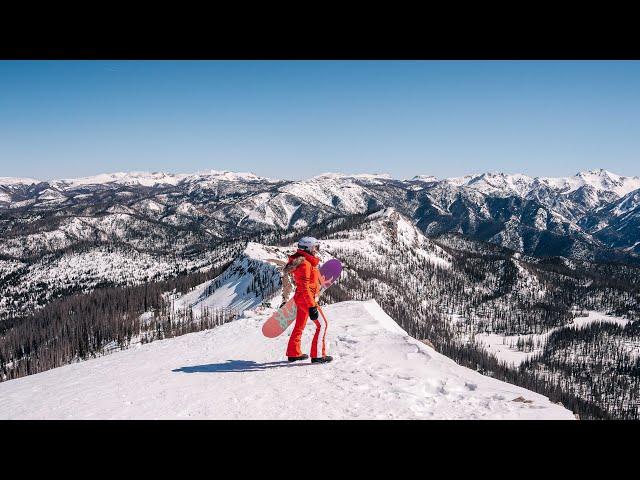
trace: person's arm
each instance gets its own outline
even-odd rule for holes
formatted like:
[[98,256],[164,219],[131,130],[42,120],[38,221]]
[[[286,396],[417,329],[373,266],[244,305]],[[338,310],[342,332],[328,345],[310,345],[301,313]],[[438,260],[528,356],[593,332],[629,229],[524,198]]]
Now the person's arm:
[[285,304],[289,300],[293,287],[291,279],[289,273],[283,270],[282,275],[282,302],[281,306]]
[[293,260],[293,261],[289,263],[283,268],[283,272],[286,274],[290,274],[291,273],[301,264],[304,259],[302,257],[298,257]]
[[309,306],[311,307],[316,305],[314,294],[312,291],[311,279],[311,275],[313,266],[309,262],[305,261],[301,267],[303,270],[301,277],[304,290],[305,298]]

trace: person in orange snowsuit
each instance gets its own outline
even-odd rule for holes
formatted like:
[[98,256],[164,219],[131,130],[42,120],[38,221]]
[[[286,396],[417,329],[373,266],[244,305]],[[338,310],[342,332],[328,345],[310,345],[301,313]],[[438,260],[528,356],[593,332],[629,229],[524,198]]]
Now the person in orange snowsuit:
[[332,357],[326,355],[325,340],[327,325],[325,317],[319,318],[317,301],[320,290],[320,273],[318,268],[319,260],[318,256],[319,246],[318,240],[312,237],[304,237],[298,243],[298,249],[293,255],[289,256],[289,260],[284,269],[285,274],[293,274],[296,287],[294,298],[297,309],[295,324],[289,340],[286,354],[290,362],[307,359],[308,355],[302,353],[301,346],[301,339],[308,317],[314,322],[316,329],[312,342],[310,354],[312,363],[324,363],[332,361]]

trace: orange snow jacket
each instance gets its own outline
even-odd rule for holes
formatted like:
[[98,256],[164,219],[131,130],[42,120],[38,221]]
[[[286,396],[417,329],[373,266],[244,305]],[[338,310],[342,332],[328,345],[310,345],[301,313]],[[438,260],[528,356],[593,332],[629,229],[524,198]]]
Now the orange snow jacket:
[[296,290],[294,296],[296,303],[301,303],[309,307],[316,306],[316,296],[320,290],[320,273],[318,267],[320,259],[303,250],[298,249],[295,254],[289,256],[289,261],[284,270],[287,273],[292,273],[296,286]]

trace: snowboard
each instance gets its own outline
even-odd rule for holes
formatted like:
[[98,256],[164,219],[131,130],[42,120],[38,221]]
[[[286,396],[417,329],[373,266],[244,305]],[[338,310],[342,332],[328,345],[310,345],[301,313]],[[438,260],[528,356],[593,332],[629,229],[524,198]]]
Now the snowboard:
[[[293,296],[265,322],[262,328],[263,334],[269,338],[274,338],[280,335],[287,329],[289,325],[295,321],[297,309]],[[320,279],[321,287],[320,294],[335,282],[340,275],[342,270],[342,266],[339,260],[331,259],[319,267],[320,275]]]

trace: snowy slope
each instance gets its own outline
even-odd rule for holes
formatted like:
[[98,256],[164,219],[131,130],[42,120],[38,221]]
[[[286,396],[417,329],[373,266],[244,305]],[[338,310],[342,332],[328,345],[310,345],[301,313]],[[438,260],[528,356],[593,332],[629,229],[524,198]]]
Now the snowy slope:
[[463,186],[480,191],[485,194],[503,196],[510,195],[527,196],[536,190],[545,187],[559,194],[569,194],[583,187],[590,187],[594,190],[611,192],[621,197],[636,189],[640,188],[640,177],[636,176],[632,177],[621,176],[603,169],[579,172],[571,177],[531,177],[521,174],[509,174],[494,172],[444,179],[443,182],[455,186]]
[[[269,312],[252,315],[214,329],[151,343],[137,348],[0,384],[0,418],[7,419],[302,419],[574,419],[571,412],[536,393],[479,374],[463,367],[409,336],[373,301],[359,302],[341,302],[324,308],[329,321],[328,348],[335,358],[332,364],[288,363],[282,358],[289,335],[267,340],[259,330]],[[303,341],[308,346],[312,329],[307,328]]]
[[191,308],[195,318],[199,317],[204,309],[225,308],[240,311],[257,307],[268,298],[263,298],[262,291],[254,291],[249,287],[259,278],[263,278],[268,291],[270,286],[277,287],[279,283],[280,274],[277,270],[275,264],[267,262],[271,259],[287,260],[287,253],[293,252],[292,248],[286,249],[282,247],[267,246],[252,242],[248,242],[247,246],[240,256],[220,275],[214,279],[196,286],[189,292],[175,297],[173,303],[173,311],[183,311]]
[[375,260],[382,260],[390,257],[393,246],[399,246],[406,251],[442,268],[450,268],[450,255],[426,237],[405,217],[392,208],[387,208],[367,216],[370,223],[360,226],[358,238],[353,238],[347,233],[346,238],[330,239],[323,239],[322,244],[329,253],[337,252],[336,257],[340,258],[342,252],[356,251],[362,253]]
[[583,186],[589,186],[598,191],[610,191],[621,197],[634,190],[640,188],[640,177],[636,176],[632,177],[621,176],[603,169],[594,169],[594,170],[579,172],[573,177],[563,178],[542,178],[541,180],[554,187],[560,189],[564,193],[569,193]]

